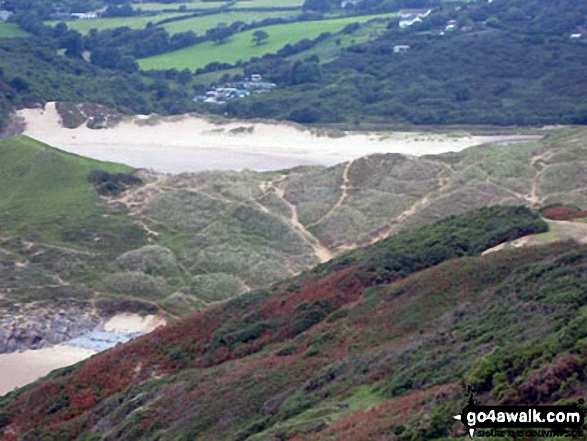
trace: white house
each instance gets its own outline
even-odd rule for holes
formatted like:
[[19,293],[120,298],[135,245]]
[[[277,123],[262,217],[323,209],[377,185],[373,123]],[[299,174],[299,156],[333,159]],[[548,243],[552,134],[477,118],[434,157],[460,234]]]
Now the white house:
[[70,16],[73,19],[83,20],[92,19],[98,18],[98,14],[95,12],[87,12],[85,13],[71,13]]
[[6,10],[0,10],[0,21],[6,22],[13,14],[13,12]]
[[364,0],[342,0],[340,5],[342,9],[346,8],[349,5],[354,6]]
[[410,46],[408,45],[397,45],[393,47],[394,54],[403,54],[407,52],[410,48]]

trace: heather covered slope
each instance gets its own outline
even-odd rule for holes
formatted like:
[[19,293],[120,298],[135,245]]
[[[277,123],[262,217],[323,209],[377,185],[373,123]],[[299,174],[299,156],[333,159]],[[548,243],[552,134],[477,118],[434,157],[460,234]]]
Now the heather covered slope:
[[481,401],[544,403],[573,398],[584,393],[584,323],[586,249],[570,242],[501,252],[479,257],[480,252],[497,244],[546,229],[546,225],[526,208],[494,207],[454,217],[386,239],[371,247],[350,253],[288,281],[216,306],[75,366],[52,374],[45,380],[11,394],[0,402],[1,420],[5,439],[183,439],[187,440],[304,439],[432,439],[462,434],[462,429],[450,416],[462,407],[465,383],[477,388]]

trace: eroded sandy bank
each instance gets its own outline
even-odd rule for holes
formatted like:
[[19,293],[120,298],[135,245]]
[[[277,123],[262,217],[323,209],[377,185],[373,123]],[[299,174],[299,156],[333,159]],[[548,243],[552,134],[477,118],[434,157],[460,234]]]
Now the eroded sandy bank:
[[397,132],[385,134],[352,134],[337,138],[316,135],[287,124],[278,124],[241,121],[219,125],[195,116],[163,118],[155,125],[144,125],[145,117],[130,118],[112,129],[92,130],[84,126],[74,129],[62,128],[54,103],[48,103],[45,109],[25,109],[18,112],[26,123],[25,135],[66,151],[92,158],[128,164],[135,167],[173,173],[216,169],[225,170],[238,170],[246,168],[257,170],[273,170],[294,167],[300,165],[331,165],[375,153],[399,153],[415,155],[432,154],[463,150],[468,147],[490,142],[502,142],[521,138],[509,136],[474,136],[452,137],[444,135]]

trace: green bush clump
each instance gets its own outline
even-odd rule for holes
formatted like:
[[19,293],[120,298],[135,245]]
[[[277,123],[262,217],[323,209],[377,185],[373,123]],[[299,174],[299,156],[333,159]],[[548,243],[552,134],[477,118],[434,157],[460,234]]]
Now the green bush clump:
[[172,277],[178,275],[179,269],[175,256],[171,250],[157,245],[148,245],[135,250],[129,251],[123,254],[115,260],[120,269],[126,271],[136,271],[155,276]]
[[274,327],[274,323],[269,320],[259,320],[248,324],[241,328],[235,328],[233,324],[230,324],[219,329],[215,333],[212,339],[212,348],[224,346],[231,350],[243,343],[247,343],[257,339],[266,331]]
[[142,185],[142,180],[138,177],[131,174],[126,174],[122,173],[112,174],[102,170],[94,170],[89,173],[88,179],[100,195],[107,196],[114,196],[118,195],[130,187]]
[[492,247],[527,235],[548,231],[548,225],[534,212],[528,208],[516,206],[494,206],[479,209],[463,215],[450,216],[434,224],[410,230],[381,241],[366,250],[360,250],[344,255],[343,260],[337,259],[317,268],[317,272],[321,273],[340,266],[344,266],[359,261],[364,273],[363,277],[378,284],[388,283],[420,270],[433,266],[450,259],[479,254]]
[[223,300],[237,296],[244,293],[247,289],[245,284],[237,277],[229,274],[221,273],[214,273],[212,274],[207,274],[194,276],[190,282],[190,292],[197,297],[208,302]]
[[329,315],[333,308],[329,301],[325,300],[320,300],[310,304],[305,303],[298,305],[292,319],[291,329],[289,333],[289,337],[292,338],[299,334],[300,334],[321,321]]
[[105,277],[102,283],[102,287],[105,291],[117,294],[121,294],[132,295],[138,297],[155,300],[161,299],[165,295],[169,288],[167,282],[162,277],[149,275],[141,272],[131,271],[126,272],[120,272],[109,275]]

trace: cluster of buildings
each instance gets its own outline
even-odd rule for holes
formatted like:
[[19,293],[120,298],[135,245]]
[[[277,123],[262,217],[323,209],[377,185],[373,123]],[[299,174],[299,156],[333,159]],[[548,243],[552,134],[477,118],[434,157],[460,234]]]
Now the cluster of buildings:
[[71,13],[57,12],[53,14],[52,13],[51,17],[56,20],[87,20],[99,18],[102,16],[102,12],[93,12],[75,13]]
[[244,98],[252,94],[256,94],[269,93],[272,89],[276,87],[276,83],[267,82],[263,81],[261,75],[255,74],[251,76],[251,78],[241,82],[233,82],[225,83],[215,87],[208,91],[203,95],[196,95],[193,100],[196,102],[210,103],[215,104],[222,104],[239,99]]
[[471,32],[473,29],[473,27],[468,25],[459,27],[459,24],[457,20],[449,20],[446,24],[444,31],[441,31],[440,35],[444,35],[445,32],[452,32],[460,30],[462,32]]

